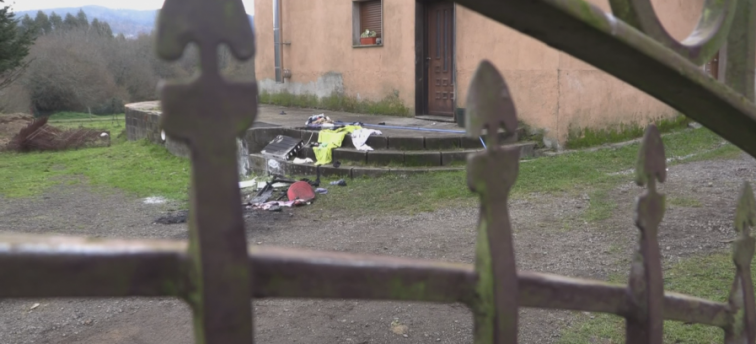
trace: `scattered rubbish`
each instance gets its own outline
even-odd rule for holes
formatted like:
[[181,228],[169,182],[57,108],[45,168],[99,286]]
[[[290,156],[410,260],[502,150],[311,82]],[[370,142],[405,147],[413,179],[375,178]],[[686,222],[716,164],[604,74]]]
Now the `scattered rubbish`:
[[369,151],[374,150],[369,146],[366,143],[370,135],[382,135],[382,131],[371,129],[365,129],[361,128],[354,131],[351,135],[353,144],[357,150]]
[[165,198],[161,197],[154,196],[152,197],[148,197],[144,199],[143,198],[143,203],[146,204],[162,204],[166,203],[167,200]]
[[276,201],[261,203],[251,203],[247,204],[247,209],[254,209],[274,211],[280,211],[281,207],[290,207],[302,205],[307,204],[307,202],[300,200],[293,201],[281,202]]
[[99,130],[88,128],[81,128],[64,130],[47,125],[48,117],[43,117],[32,121],[18,132],[7,144],[5,148],[9,150],[21,152],[36,151],[51,151],[89,147],[103,147],[110,146],[110,135],[108,131]]
[[239,184],[240,189],[243,189],[257,186],[258,185],[255,178],[251,180],[238,182],[240,183]]
[[166,215],[159,217],[152,223],[157,224],[165,224],[163,225],[175,224],[186,223],[188,218],[188,210],[181,210],[183,211],[178,211],[174,213],[170,213]]
[[408,326],[401,324],[398,319],[394,319],[391,324],[391,328],[392,332],[398,335],[402,335],[406,337],[408,332]]
[[339,168],[341,165],[340,161],[336,161],[333,163],[333,167],[335,168]]
[[346,182],[342,179],[337,181],[333,181],[329,184],[332,185],[343,186],[347,186]]
[[279,158],[284,160],[288,160],[296,155],[303,146],[302,140],[282,135],[279,135],[271,141],[261,152],[261,154],[271,157]]
[[333,124],[334,122],[329,117],[324,115],[325,114],[321,114],[317,115],[313,115],[309,117],[305,124],[307,126],[317,125],[328,124]]
[[307,202],[314,200],[316,197],[311,185],[305,181],[299,181],[292,184],[289,188],[287,193],[289,201],[301,200]]
[[310,181],[309,179],[305,178],[301,180],[307,182],[314,187],[316,187],[316,188],[320,186],[320,166],[316,166],[316,180],[314,181]]
[[268,201],[272,196],[274,190],[273,189],[269,189],[260,193],[254,197],[248,202],[251,203],[263,203]]
[[41,305],[38,303],[33,304],[30,308],[30,310],[33,310],[39,307]]
[[309,158],[301,159],[303,158],[295,158],[293,161],[294,164],[311,164],[315,162],[311,159]]
[[312,148],[317,161],[316,165],[321,165],[330,163],[332,160],[332,150],[341,147],[343,141],[346,134],[351,133],[360,128],[359,126],[346,126],[340,129],[332,130],[328,129],[320,131],[318,139],[319,146]]
[[327,194],[328,192],[328,190],[324,188],[317,188],[315,191],[316,193],[321,194]]

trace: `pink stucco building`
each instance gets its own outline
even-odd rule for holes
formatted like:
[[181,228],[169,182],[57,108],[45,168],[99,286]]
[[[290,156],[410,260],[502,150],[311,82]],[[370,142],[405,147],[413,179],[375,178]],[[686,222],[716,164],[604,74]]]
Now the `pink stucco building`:
[[[546,129],[548,137],[555,142],[564,142],[571,128],[605,128],[621,123],[643,124],[651,120],[677,115],[676,111],[613,77],[570,56],[452,2],[411,0],[255,0],[255,25],[257,42],[256,73],[262,91],[274,93],[310,94],[325,97],[335,93],[362,99],[379,100],[395,94],[414,115],[454,116],[457,108],[463,108],[472,74],[482,59],[491,60],[504,76],[512,90],[521,120],[534,127]],[[675,38],[682,40],[692,31],[700,16],[703,0],[654,0],[653,4],[664,25]],[[376,31],[377,44],[362,44],[359,35],[366,30]],[[611,11],[607,0],[589,0],[606,11]],[[717,61],[705,67],[716,71]]]

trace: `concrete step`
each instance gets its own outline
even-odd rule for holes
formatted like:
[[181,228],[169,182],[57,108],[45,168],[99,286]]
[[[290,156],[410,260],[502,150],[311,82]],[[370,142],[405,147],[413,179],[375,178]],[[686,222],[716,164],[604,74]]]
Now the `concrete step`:
[[[420,167],[425,166],[452,166],[464,164],[469,154],[480,151],[482,149],[461,149],[441,151],[431,150],[384,150],[362,151],[351,148],[337,148],[332,151],[332,159],[339,162],[363,166],[373,166],[377,167],[384,166]],[[530,158],[535,156],[535,148],[537,144],[534,142],[519,142],[512,145],[521,147],[521,158]],[[313,148],[308,146],[303,149],[300,153],[300,158],[310,158],[315,161],[316,159]]]
[[[466,167],[445,167],[441,166],[429,167],[375,167],[343,164],[338,169],[330,165],[324,165],[320,167],[322,177],[350,178],[377,177],[391,174],[396,175],[407,175],[432,172],[462,171]],[[301,165],[275,158],[264,156],[260,154],[251,154],[249,157],[250,166],[255,173],[284,176],[307,177],[313,180],[317,173],[317,167],[311,164]]]
[[[337,168],[330,164],[321,166],[321,176],[326,177],[356,178],[361,177],[376,177],[389,174],[406,175],[419,173],[453,171],[460,171],[466,168],[464,164],[469,154],[477,150],[451,152],[455,154],[446,156],[447,165],[442,165],[445,154],[450,152],[425,152],[387,151],[381,152],[377,151],[361,152],[351,149],[338,149],[343,152],[350,151],[354,153],[365,153],[365,163],[342,159],[334,159],[342,164]],[[249,154],[249,165],[253,172],[258,173],[287,176],[313,176],[317,174],[316,167],[312,164],[295,164],[291,161],[263,155],[259,153]],[[371,165],[367,163],[369,153],[384,153],[397,154],[394,158],[408,159],[408,152],[414,160],[419,156],[430,157],[435,155],[439,159],[427,160],[429,164],[424,166],[406,166],[406,160],[398,161],[384,160],[387,165]],[[521,148],[523,152],[534,152],[535,142],[512,144]],[[522,154],[522,159],[534,156]],[[430,165],[434,162],[438,162],[438,165]]]
[[[482,149],[482,145],[479,138],[471,138],[461,134],[446,134],[442,135],[433,133],[417,131],[402,131],[398,134],[394,131],[385,135],[371,135],[365,143],[375,150],[399,150],[408,151],[431,150],[440,151]],[[283,135],[301,139],[305,142],[318,142],[319,131],[298,128],[269,128],[263,127],[248,130],[245,137],[250,152],[255,153],[259,152],[278,135]],[[354,146],[351,140],[351,136],[347,134],[341,146],[345,148],[353,148]],[[525,129],[519,129],[517,137],[525,137]],[[510,143],[515,141],[510,138]]]

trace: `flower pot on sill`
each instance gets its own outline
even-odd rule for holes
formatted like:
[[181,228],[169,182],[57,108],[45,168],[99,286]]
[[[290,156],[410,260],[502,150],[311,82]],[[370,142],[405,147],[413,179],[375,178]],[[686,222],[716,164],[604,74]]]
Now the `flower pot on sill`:
[[360,38],[360,41],[361,45],[376,45],[376,37],[370,37],[366,38]]

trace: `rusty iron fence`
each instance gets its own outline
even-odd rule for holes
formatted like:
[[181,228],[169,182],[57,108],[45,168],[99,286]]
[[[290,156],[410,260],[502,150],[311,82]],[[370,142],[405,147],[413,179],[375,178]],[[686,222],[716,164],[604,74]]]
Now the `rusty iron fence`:
[[[217,69],[217,46],[227,44],[235,57],[244,61],[255,55],[254,37],[240,0],[167,0],[159,17],[157,53],[165,60],[177,60],[191,41],[200,46],[201,74],[193,81],[160,85],[164,111],[162,124],[167,134],[191,147],[190,236],[189,243],[105,240],[7,234],[0,236],[0,298],[169,296],[184,299],[193,309],[196,342],[214,344],[253,343],[253,317],[249,300],[253,298],[308,298],[394,300],[463,303],[473,311],[475,343],[517,343],[519,307],[530,307],[610,313],[626,318],[626,343],[662,343],[664,319],[721,327],[725,343],[755,343],[756,311],[750,268],[756,242],[749,231],[756,221],[756,202],[749,184],[744,183],[733,226],[740,234],[732,246],[735,277],[727,304],[664,291],[657,233],[664,213],[664,196],[656,192],[656,184],[666,180],[664,147],[658,129],[649,125],[643,138],[636,173],[637,184],[647,187],[636,203],[636,225],[641,231],[627,286],[517,270],[506,197],[518,174],[519,150],[495,144],[468,158],[468,186],[481,197],[475,265],[263,247],[247,247],[236,173],[235,141],[253,122],[257,110],[256,83],[230,83],[223,79]],[[587,62],[644,91],[704,125],[754,157],[756,153],[756,106],[753,102],[756,35],[756,0],[705,0],[700,22],[689,38],[680,43],[669,36],[654,13],[651,0],[610,0],[614,16],[580,0],[457,0],[462,5]],[[483,60],[473,79],[467,101],[469,136],[488,135],[491,142],[499,139],[492,129],[503,127],[506,133],[514,133],[517,125],[516,110],[506,83],[494,66]],[[721,49],[725,58],[723,82],[711,78],[699,68]]]

